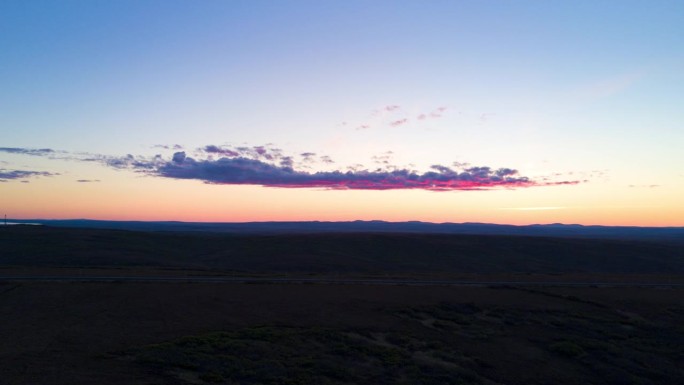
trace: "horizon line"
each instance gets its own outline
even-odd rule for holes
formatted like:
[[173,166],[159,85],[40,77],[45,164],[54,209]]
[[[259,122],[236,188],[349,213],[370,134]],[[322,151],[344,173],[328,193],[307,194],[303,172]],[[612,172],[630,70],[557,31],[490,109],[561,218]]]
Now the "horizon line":
[[376,219],[370,220],[363,220],[359,219],[353,220],[293,220],[289,221],[285,220],[259,221],[226,222],[208,221],[157,220],[140,220],[134,219],[130,220],[108,219],[74,218],[54,218],[50,219],[42,218],[27,218],[23,219],[15,218],[6,218],[8,224],[14,221],[24,222],[39,221],[47,222],[52,221],[82,221],[101,222],[124,223],[128,222],[145,223],[167,223],[190,224],[214,224],[219,225],[223,224],[228,225],[266,224],[285,223],[289,224],[304,223],[371,223],[402,224],[415,223],[433,225],[480,225],[521,227],[542,226],[592,227],[609,227],[632,228],[659,228],[663,229],[670,228],[680,228],[684,229],[684,225],[662,226],[622,225],[588,224],[554,222],[548,223],[513,224],[503,223],[481,222],[436,222],[416,220],[392,221]]

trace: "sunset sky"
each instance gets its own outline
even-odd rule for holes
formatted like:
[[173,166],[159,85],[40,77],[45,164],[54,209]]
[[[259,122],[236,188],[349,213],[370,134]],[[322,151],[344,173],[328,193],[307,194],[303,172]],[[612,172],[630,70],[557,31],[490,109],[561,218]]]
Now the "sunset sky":
[[500,223],[504,224],[561,223],[656,226],[684,226],[684,1],[175,1],[4,1],[0,2],[0,213],[12,218],[82,218],[116,220],[244,221],[363,220]]

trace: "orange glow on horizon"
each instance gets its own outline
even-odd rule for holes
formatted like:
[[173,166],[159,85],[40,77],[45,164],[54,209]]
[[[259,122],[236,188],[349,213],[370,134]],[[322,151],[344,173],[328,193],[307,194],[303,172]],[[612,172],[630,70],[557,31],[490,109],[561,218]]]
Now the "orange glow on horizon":
[[640,197],[621,195],[602,186],[585,186],[582,190],[574,186],[532,189],[487,191],[437,192],[412,190],[368,191],[353,190],[343,191],[323,191],[315,189],[288,189],[245,186],[208,185],[195,181],[154,178],[135,178],[132,182],[126,175],[114,172],[101,183],[81,183],[38,180],[28,184],[7,183],[2,186],[3,201],[11,203],[4,208],[9,218],[22,219],[82,219],[136,221],[236,222],[294,221],[334,221],[379,220],[398,222],[415,220],[435,223],[450,222],[454,223],[473,222],[520,225],[557,223],[591,225],[632,226],[684,226],[684,208],[673,194],[660,194],[657,207],[635,204],[647,200]]

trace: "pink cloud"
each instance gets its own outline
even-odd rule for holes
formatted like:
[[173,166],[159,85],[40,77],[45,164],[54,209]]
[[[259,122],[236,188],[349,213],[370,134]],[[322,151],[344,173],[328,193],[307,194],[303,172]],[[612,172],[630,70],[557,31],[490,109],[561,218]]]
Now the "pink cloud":
[[408,121],[407,117],[402,119],[396,120],[389,123],[391,127],[397,127],[406,124]]
[[287,167],[266,163],[256,159],[236,158],[224,158],[217,160],[195,160],[189,157],[173,156],[184,161],[180,162],[169,162],[153,170],[150,174],[173,179],[198,179],[210,184],[257,185],[282,188],[319,188],[337,190],[379,190],[418,189],[434,191],[483,190],[502,188],[524,188],[542,186],[578,184],[578,181],[544,182],[537,182],[518,174],[518,171],[508,168],[493,169],[488,167],[472,167],[460,170],[438,165],[431,166],[431,170],[423,173],[402,169],[368,171],[357,167],[345,172],[341,171],[322,171],[316,172],[300,171]]

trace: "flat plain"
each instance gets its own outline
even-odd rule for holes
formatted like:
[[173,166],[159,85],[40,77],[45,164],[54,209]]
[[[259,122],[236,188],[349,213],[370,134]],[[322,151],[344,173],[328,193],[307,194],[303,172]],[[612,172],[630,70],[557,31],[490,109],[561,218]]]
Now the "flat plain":
[[[684,252],[678,243],[536,237],[391,234],[281,234],[254,236],[201,233],[165,233],[13,226],[0,229],[0,371],[6,384],[319,384],[385,383],[390,384],[638,384],[684,383],[684,286]],[[202,283],[201,277],[242,277],[246,280]],[[145,281],[149,278],[180,277],[185,281]],[[131,282],[115,277],[140,277]]]

